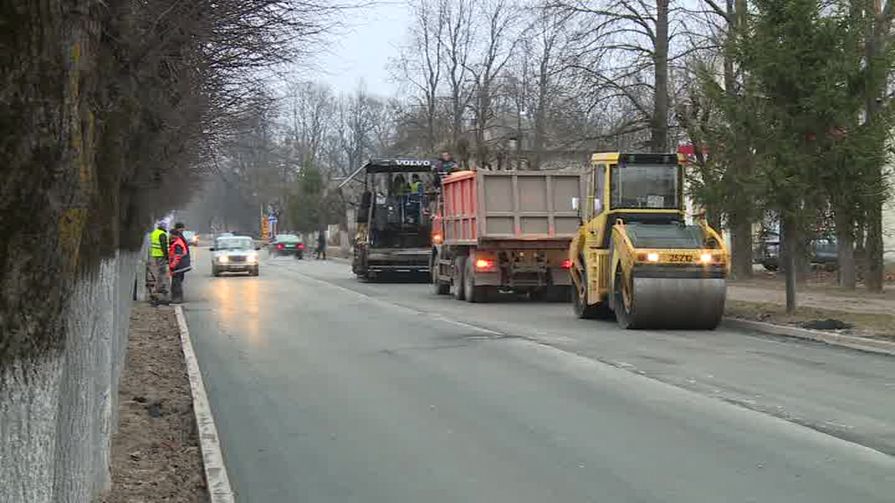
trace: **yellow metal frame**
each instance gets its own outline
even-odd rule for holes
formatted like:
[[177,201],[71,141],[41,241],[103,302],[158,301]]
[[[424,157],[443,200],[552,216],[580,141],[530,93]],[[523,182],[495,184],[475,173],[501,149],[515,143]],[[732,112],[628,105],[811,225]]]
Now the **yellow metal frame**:
[[[582,287],[580,271],[586,268],[588,280],[586,287],[587,304],[592,305],[607,301],[613,290],[613,279],[621,266],[624,277],[630,277],[630,271],[637,263],[648,263],[643,258],[652,253],[658,254],[658,261],[649,263],[687,265],[703,264],[699,259],[703,253],[712,253],[712,264],[722,263],[729,269],[729,252],[721,236],[707,224],[704,218],[698,218],[698,224],[708,240],[714,240],[716,246],[702,249],[638,249],[634,247],[625,229],[624,214],[676,214],[682,218],[686,215],[683,209],[683,187],[679,187],[678,209],[613,209],[610,204],[611,186],[611,166],[617,163],[624,154],[619,152],[593,153],[591,160],[591,171],[596,174],[596,167],[603,163],[606,167],[600,197],[603,204],[600,213],[593,215],[581,225],[570,246],[569,257],[573,264],[571,271],[574,288],[578,288],[579,295],[586,293]],[[585,209],[593,212],[596,184],[592,178],[588,185]],[[683,170],[685,158],[678,153],[677,170]],[[611,232],[610,248],[602,246],[606,240],[605,232]],[[681,260],[689,255],[690,260]]]

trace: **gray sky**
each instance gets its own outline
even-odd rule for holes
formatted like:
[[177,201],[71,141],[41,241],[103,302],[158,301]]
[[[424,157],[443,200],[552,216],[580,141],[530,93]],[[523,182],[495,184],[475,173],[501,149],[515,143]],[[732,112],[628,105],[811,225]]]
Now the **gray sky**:
[[396,55],[410,21],[410,13],[407,4],[402,0],[387,0],[346,16],[344,28],[332,37],[329,53],[318,57],[317,64],[321,71],[316,75],[308,75],[306,80],[317,80],[330,84],[336,93],[350,92],[356,89],[359,82],[363,81],[370,93],[387,96],[394,95],[398,85],[392,80],[387,67],[390,58]]

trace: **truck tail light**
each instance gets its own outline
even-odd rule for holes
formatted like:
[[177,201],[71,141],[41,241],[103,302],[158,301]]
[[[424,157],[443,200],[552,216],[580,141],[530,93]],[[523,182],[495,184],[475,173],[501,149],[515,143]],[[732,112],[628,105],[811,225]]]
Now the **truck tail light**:
[[277,249],[281,249],[280,250],[284,249],[284,245],[283,243],[279,243],[276,245]]
[[304,250],[305,246],[304,243],[298,243],[297,248],[300,250]]
[[572,268],[572,262],[570,259],[566,259],[562,261],[561,265],[562,269],[567,269],[567,270]]
[[488,271],[494,269],[494,260],[489,259],[480,258],[475,260],[475,269],[479,271]]

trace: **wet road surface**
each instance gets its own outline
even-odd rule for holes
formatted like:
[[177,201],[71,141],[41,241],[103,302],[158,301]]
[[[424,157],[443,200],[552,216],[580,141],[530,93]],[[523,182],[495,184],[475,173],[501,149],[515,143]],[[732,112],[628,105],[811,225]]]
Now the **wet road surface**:
[[654,502],[740,501],[892,502],[895,484],[895,359],[807,342],[730,332],[620,331],[614,323],[576,320],[568,305],[512,301],[477,306],[434,295],[426,284],[357,283],[345,262],[264,258],[260,277],[210,277],[207,250],[197,250],[197,269],[188,276],[186,314],[217,422],[229,475],[241,502],[545,502],[549,501]]

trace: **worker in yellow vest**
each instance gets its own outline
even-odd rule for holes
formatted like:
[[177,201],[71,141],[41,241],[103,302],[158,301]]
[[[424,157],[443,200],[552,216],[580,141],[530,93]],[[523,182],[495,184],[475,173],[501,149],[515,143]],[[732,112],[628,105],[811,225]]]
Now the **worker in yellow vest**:
[[160,221],[150,235],[149,257],[147,258],[146,277],[146,285],[150,303],[156,305],[169,302],[168,296],[170,279],[168,263],[168,236],[165,222]]

